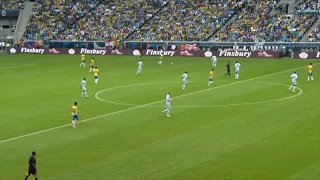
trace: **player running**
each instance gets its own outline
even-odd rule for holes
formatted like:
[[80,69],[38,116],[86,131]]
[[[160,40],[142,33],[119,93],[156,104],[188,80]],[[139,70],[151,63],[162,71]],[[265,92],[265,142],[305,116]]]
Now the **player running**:
[[227,70],[227,74],[226,72],[225,76],[228,75],[230,79],[231,74],[230,71],[230,60],[226,66]]
[[143,64],[141,59],[138,63],[138,69],[136,73],[136,75],[138,75],[142,73],[142,68]]
[[94,58],[93,56],[90,62],[91,67],[90,68],[89,72],[92,72],[94,69],[94,65],[95,63]]
[[235,79],[238,80],[239,78],[239,74],[241,66],[240,63],[236,62],[234,67],[235,69]]
[[72,118],[72,127],[75,128],[76,128],[76,125],[78,122],[79,117],[78,119],[78,113],[77,102],[74,102],[74,105],[72,107],[72,114],[71,112]]
[[292,92],[296,92],[295,91],[297,84],[298,75],[296,73],[295,71],[290,77],[292,82],[292,84],[289,88],[290,91],[292,88]]
[[98,71],[97,65],[93,71],[93,73],[95,80],[95,84],[98,84],[98,80],[100,79],[98,79],[99,73],[99,69]]
[[85,54],[82,54],[81,57],[81,61],[80,68],[83,64],[84,67],[86,67],[85,60],[86,62],[86,58]]
[[212,60],[211,58],[213,68],[216,68],[217,62],[217,57],[216,56],[212,56]]
[[86,82],[86,78],[82,78],[84,79],[82,80],[80,88],[82,89],[82,93],[81,97],[85,97],[84,96],[88,98],[89,96],[87,94],[86,87],[87,83]]
[[187,85],[187,81],[188,77],[187,72],[186,72],[181,76],[183,81],[183,85],[181,86],[182,90],[186,90],[185,89]]
[[166,96],[166,101],[165,99],[166,103],[166,109],[163,111],[161,112],[165,113],[166,111],[166,116],[169,117],[170,117],[171,107],[171,99],[172,101],[170,91]]
[[208,84],[209,88],[214,81],[214,78],[213,80],[214,76],[214,71],[213,73],[214,69],[212,69],[209,74],[209,80]]
[[308,80],[307,81],[309,82],[311,78],[311,81],[315,80],[313,78],[313,67],[311,62],[308,66]]

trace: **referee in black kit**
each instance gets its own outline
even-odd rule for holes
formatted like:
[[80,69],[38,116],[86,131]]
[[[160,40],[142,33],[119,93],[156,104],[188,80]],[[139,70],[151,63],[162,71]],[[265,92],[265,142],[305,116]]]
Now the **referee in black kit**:
[[25,180],[28,180],[29,177],[33,175],[35,178],[35,180],[38,180],[38,178],[36,166],[36,152],[34,151],[33,150],[32,155],[29,159],[29,167],[27,177],[26,175]]
[[230,74],[230,60],[226,66],[227,70],[227,74],[226,72],[225,76],[228,75],[230,79],[231,72]]

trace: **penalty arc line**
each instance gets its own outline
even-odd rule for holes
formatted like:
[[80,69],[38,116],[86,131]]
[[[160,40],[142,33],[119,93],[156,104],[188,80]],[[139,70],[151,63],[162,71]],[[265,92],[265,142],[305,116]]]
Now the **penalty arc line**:
[[[202,108],[221,107],[233,106],[250,105],[263,104],[268,103],[282,101],[294,98],[301,95],[303,92],[303,90],[301,88],[297,87],[297,88],[299,91],[299,93],[291,96],[275,99],[262,101],[250,102],[246,103],[226,104],[206,105],[178,105],[172,106],[175,108]],[[119,86],[103,90],[100,91],[95,94],[95,98],[100,101],[106,102],[112,104],[128,106],[134,106],[132,107],[139,106],[139,104],[133,104],[123,103],[105,100],[98,97],[99,94],[103,92],[112,90],[125,87],[129,87],[142,85],[157,84],[159,83],[140,83],[138,84],[134,84],[122,86]],[[256,82],[254,83],[262,84],[266,84],[282,86],[286,86],[288,85],[276,83],[260,82]],[[164,106],[160,106],[150,105],[147,107],[153,107],[157,108],[162,107]],[[177,81],[172,81],[170,82],[161,82],[164,83],[173,83]]]
[[[236,84],[242,83],[271,76],[284,73],[286,72],[293,71],[298,69],[307,68],[304,66],[300,67],[290,69],[283,71],[257,77],[231,83],[223,85],[197,91],[185,94],[178,96],[174,97],[177,98],[182,97],[190,95],[208,91],[215,89],[221,88],[229,86]],[[117,111],[109,113],[102,115],[97,116],[80,121],[78,122],[80,123],[90,121],[104,117],[105,117],[133,110],[144,107],[148,107],[149,106],[157,103],[164,102],[164,100],[160,100],[158,101],[157,101],[138,106],[133,107]],[[51,128],[35,132],[23,135],[18,136],[0,141],[0,144],[27,137],[39,134],[57,129],[63,128],[69,126],[71,126],[71,123]],[[315,63],[314,65],[320,64],[320,63]]]

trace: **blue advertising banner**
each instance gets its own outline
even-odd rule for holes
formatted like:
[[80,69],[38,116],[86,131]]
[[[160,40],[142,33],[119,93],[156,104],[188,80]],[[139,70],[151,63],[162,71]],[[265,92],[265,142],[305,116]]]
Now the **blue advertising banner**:
[[20,10],[1,10],[1,16],[4,17],[18,17],[20,12]]

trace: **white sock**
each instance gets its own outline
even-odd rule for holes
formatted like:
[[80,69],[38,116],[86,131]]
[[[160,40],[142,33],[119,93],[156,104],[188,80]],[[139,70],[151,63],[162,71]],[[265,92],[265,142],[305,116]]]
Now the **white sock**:
[[95,79],[95,83],[98,84],[98,79]]
[[161,65],[162,63],[162,61],[159,61],[158,64]]
[[85,91],[85,96],[88,97],[87,91],[86,93]]
[[75,128],[76,126],[74,119],[72,122],[72,127]]
[[182,89],[184,90],[186,86],[184,85],[182,85]]
[[84,97],[84,93],[83,91],[81,97]]
[[290,91],[293,86],[292,87],[292,84],[289,88]]
[[162,112],[167,112],[169,110],[167,109],[166,109]]
[[93,68],[92,69],[91,67],[89,72],[92,72]]
[[311,77],[311,81],[313,81],[314,80],[312,75]]
[[296,87],[297,86],[293,86],[293,90],[291,91],[295,91]]
[[170,109],[166,109],[168,110],[166,111],[168,116],[170,113]]
[[209,81],[211,82],[208,82],[209,87],[213,82],[214,81]]
[[80,68],[83,64],[82,62],[80,65]]
[[310,81],[310,77],[309,75],[307,81]]

